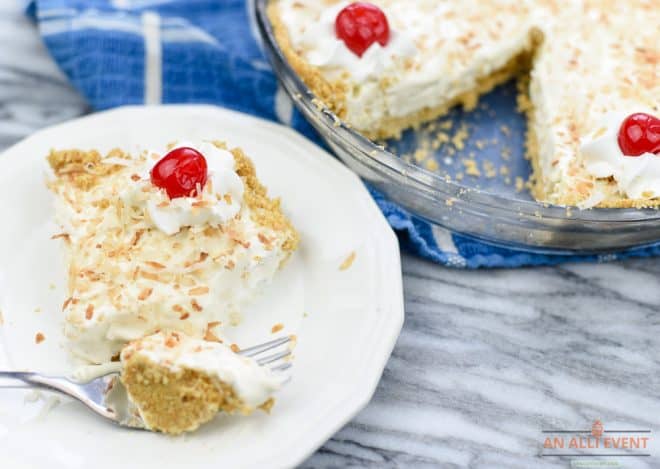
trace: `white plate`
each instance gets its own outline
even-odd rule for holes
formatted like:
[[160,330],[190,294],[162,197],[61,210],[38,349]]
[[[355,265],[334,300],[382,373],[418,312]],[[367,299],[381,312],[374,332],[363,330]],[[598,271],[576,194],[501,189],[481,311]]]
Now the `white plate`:
[[[61,334],[61,304],[64,297],[64,275],[59,242],[49,239],[56,229],[52,219],[51,196],[43,184],[48,169],[44,159],[50,148],[80,147],[107,150],[117,146],[130,149],[139,146],[157,149],[174,140],[221,139],[244,149],[254,159],[258,174],[273,195],[282,197],[284,207],[301,233],[301,248],[276,281],[246,314],[247,320],[232,333],[240,346],[271,338],[270,327],[279,321],[299,337],[292,380],[279,395],[271,416],[260,413],[247,418],[219,417],[196,433],[177,438],[119,428],[94,415],[74,401],[43,395],[31,400],[28,391],[0,390],[0,451],[4,467],[94,468],[139,467],[286,467],[300,463],[369,402],[404,321],[399,251],[395,236],[358,178],[325,152],[287,128],[238,113],[207,106],[168,106],[164,107],[131,107],[97,114],[41,131],[0,155],[0,306],[5,321],[0,328],[0,369],[27,369],[50,372],[66,372],[71,369]],[[339,265],[354,250],[358,256],[350,269],[340,272]],[[35,345],[36,331],[45,333],[45,342]]]

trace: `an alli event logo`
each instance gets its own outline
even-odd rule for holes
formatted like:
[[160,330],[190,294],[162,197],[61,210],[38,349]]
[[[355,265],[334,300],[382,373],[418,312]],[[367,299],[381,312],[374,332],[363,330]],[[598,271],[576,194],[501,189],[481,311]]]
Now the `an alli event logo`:
[[[651,435],[651,430],[610,429],[605,427],[601,420],[597,419],[592,424],[590,430],[543,430],[543,446],[540,456],[545,457],[567,457],[574,458],[572,466],[577,467],[616,467],[620,466],[615,458],[650,457],[649,451]],[[588,461],[584,458],[594,458],[599,456],[598,460]],[[605,461],[600,457],[607,457],[607,461]]]

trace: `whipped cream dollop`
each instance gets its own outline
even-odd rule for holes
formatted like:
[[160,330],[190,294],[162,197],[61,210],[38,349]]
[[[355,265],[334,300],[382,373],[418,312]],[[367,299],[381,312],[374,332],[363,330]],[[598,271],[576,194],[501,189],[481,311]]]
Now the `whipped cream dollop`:
[[290,10],[295,9],[295,5],[285,7],[283,14],[286,23],[292,25],[295,31],[303,31],[302,34],[291,34],[294,47],[304,49],[306,58],[310,64],[323,68],[330,72],[335,70],[338,75],[345,72],[349,73],[354,80],[360,82],[370,79],[378,79],[384,71],[395,67],[396,61],[414,56],[418,51],[414,41],[402,31],[390,29],[390,39],[384,47],[379,42],[374,42],[361,57],[352,52],[342,40],[338,39],[335,30],[335,20],[340,11],[347,6],[350,2],[341,2],[336,5],[323,9],[317,22]]
[[604,117],[603,124],[596,129],[596,131],[584,138],[581,145],[581,152],[583,156],[585,169],[588,173],[597,178],[604,178],[613,177],[616,182],[621,193],[632,199],[649,199],[660,197],[660,155],[645,153],[639,156],[625,156],[619,146],[617,138],[620,125],[630,113],[609,113]]
[[239,398],[249,407],[255,408],[264,403],[281,387],[283,378],[276,375],[267,368],[259,366],[254,359],[239,355],[223,344],[193,338],[181,333],[174,333],[160,332],[141,339],[130,344],[122,350],[121,359],[123,364],[134,355],[143,356],[155,364],[169,368],[173,372],[184,370],[194,370],[216,378],[232,387]]
[[235,171],[235,159],[229,151],[219,148],[209,141],[197,144],[182,142],[172,149],[185,147],[194,149],[201,153],[206,159],[208,171],[207,181],[198,197],[181,197],[170,200],[165,191],[157,188],[151,183],[149,172],[151,168],[144,168],[140,176],[140,181],[122,195],[122,200],[128,205],[140,208],[146,213],[154,227],[169,235],[177,234],[183,227],[207,225],[219,226],[236,216],[241,210],[244,188],[242,180]]

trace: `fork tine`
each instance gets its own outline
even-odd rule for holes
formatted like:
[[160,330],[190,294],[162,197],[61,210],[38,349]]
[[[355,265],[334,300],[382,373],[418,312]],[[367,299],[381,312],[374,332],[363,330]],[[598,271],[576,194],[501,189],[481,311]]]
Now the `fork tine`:
[[269,356],[257,360],[257,363],[261,366],[268,364],[291,355],[291,350],[284,350],[286,351],[279,352]]
[[291,341],[291,336],[285,336],[265,343],[244,349],[238,352],[238,354],[244,356],[249,357],[253,357],[262,353],[270,350],[277,347],[285,344]]
[[275,372],[287,370],[293,366],[291,362],[288,362],[281,364],[273,367],[272,366],[271,371]]

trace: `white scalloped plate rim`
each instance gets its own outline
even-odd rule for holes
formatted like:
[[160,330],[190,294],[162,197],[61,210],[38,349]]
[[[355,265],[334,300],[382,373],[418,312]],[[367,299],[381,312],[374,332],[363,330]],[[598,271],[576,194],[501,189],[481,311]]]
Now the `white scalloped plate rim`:
[[[360,179],[330,155],[289,128],[237,112],[211,106],[170,105],[153,107],[131,106],[94,114],[37,132],[0,155],[0,213],[12,221],[0,235],[0,311],[4,312],[5,324],[0,327],[0,368],[40,364],[48,368],[63,353],[53,331],[42,345],[33,344],[34,324],[48,323],[49,331],[58,330],[60,285],[44,293],[56,243],[46,244],[44,227],[53,228],[41,219],[50,216],[47,191],[43,188],[46,153],[51,147],[94,147],[105,149],[145,140],[165,144],[174,139],[217,138],[244,149],[255,161],[258,173],[274,195],[281,195],[284,207],[296,224],[302,225],[302,249],[283,275],[291,283],[290,304],[295,305],[301,291],[304,305],[317,307],[291,326],[299,338],[292,382],[283,390],[272,415],[230,421],[219,419],[196,433],[177,438],[117,428],[88,413],[80,404],[65,401],[49,411],[52,400],[25,401],[25,391],[0,392],[0,446],[7,463],[32,465],[45,460],[53,467],[114,467],[117,463],[163,468],[185,462],[234,467],[291,467],[302,462],[363,408],[372,397],[402,327],[404,315],[400,258],[397,239]],[[29,300],[15,299],[22,288],[35,290],[42,312],[27,311]],[[354,267],[339,273],[338,265],[352,250],[357,253]],[[25,270],[17,251],[29,261]],[[37,442],[41,451],[28,451]],[[152,466],[146,457],[155,455]]]

